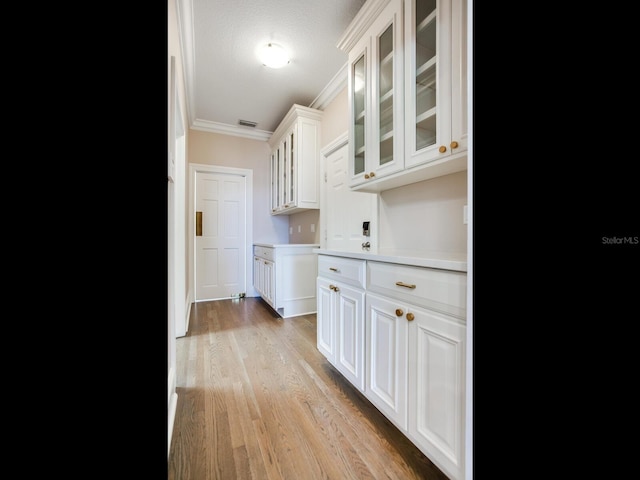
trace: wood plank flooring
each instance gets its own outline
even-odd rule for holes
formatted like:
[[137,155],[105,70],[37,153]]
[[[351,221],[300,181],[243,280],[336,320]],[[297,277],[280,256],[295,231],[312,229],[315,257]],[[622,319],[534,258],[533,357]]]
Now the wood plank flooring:
[[168,480],[259,479],[313,480],[318,479],[413,479],[446,480],[446,476],[434,465],[354,387],[337,372],[316,348],[316,314],[282,320],[260,297],[195,303],[192,309],[188,335],[177,339],[177,386],[178,400],[168,464]]

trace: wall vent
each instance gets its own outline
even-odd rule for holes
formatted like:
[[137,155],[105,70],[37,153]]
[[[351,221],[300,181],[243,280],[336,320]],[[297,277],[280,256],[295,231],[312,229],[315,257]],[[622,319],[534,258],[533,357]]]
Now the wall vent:
[[257,126],[257,122],[250,121],[244,120],[239,120],[239,125],[244,126],[251,127],[255,127]]

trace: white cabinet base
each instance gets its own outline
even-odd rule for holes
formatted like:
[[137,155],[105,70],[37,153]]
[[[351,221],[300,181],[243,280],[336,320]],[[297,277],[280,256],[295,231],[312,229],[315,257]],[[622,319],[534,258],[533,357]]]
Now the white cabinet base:
[[317,255],[311,251],[320,245],[314,244],[254,244],[254,287],[265,301],[283,318],[288,318],[308,314],[316,313],[317,307],[316,293]]

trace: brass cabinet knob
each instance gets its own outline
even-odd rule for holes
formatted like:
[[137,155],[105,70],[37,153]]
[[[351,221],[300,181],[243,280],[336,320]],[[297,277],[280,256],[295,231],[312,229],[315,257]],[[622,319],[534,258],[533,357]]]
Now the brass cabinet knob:
[[375,177],[375,172],[370,172],[370,174],[369,174],[371,178]]
[[369,177],[370,179],[369,174],[365,174],[364,177],[365,179],[369,179]]
[[329,285],[330,290],[334,290],[336,287],[333,285]]
[[339,288],[336,286],[334,286],[334,291],[337,292],[339,291]]
[[445,153],[447,150],[445,146],[440,146],[439,148],[439,152],[441,153]]
[[402,316],[403,314],[403,313],[402,309],[397,309],[395,310],[396,316]]
[[451,149],[454,149],[459,147],[458,142],[454,141],[452,141],[450,145]]
[[410,312],[406,314],[406,317],[408,321],[410,321],[414,320],[415,317],[413,313]]

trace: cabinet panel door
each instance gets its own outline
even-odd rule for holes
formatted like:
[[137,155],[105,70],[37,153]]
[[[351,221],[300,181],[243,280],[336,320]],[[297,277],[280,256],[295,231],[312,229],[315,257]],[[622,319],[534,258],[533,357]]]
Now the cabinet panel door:
[[402,429],[406,429],[407,425],[407,340],[407,320],[395,313],[397,309],[404,313],[406,309],[399,302],[366,293],[366,318],[367,366],[365,394],[369,400],[397,426]]
[[403,34],[402,1],[392,0],[385,8],[370,28],[372,36],[371,75],[372,95],[371,112],[372,142],[368,148],[369,154],[367,165],[369,181],[402,170],[404,166],[404,144],[403,127],[404,123],[403,68]]
[[409,325],[409,399],[409,435],[424,453],[429,457],[452,478],[463,478],[464,469],[465,369],[465,347],[466,327],[454,319],[415,307],[409,307],[408,311],[414,314],[415,318]]
[[335,317],[334,296],[330,286],[329,280],[319,277],[317,279],[317,291],[316,295],[317,299],[317,348],[327,359],[331,363],[335,365]]
[[363,290],[359,290],[337,283],[335,292],[336,300],[336,324],[337,334],[336,367],[350,382],[363,392],[365,388],[364,381],[364,364],[365,360],[364,349],[364,309],[365,295]]
[[269,303],[275,308],[277,307],[275,303],[275,267],[274,263],[269,261],[263,261],[264,267],[263,273],[263,277],[264,299]]
[[364,176],[368,154],[366,149],[369,142],[370,100],[369,68],[370,38],[365,35],[349,54],[348,89],[348,96],[350,117],[349,130],[349,185],[355,185],[365,181]]
[[405,58],[406,120],[406,167],[441,159],[450,155],[451,131],[451,0],[409,0],[405,7]]

